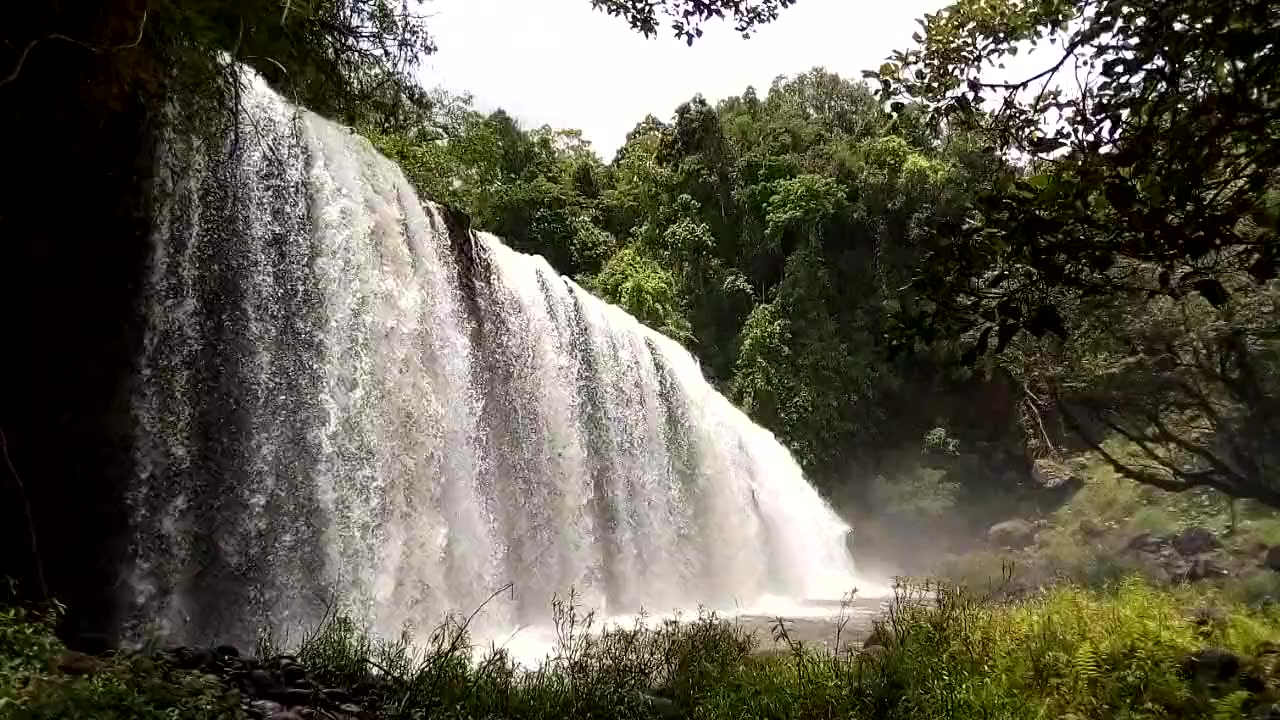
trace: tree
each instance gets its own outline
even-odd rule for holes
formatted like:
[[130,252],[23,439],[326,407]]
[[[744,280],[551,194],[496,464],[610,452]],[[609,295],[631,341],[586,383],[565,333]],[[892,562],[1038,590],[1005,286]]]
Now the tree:
[[[899,52],[869,76],[880,83],[881,95],[899,114],[923,107],[938,126],[971,128],[986,137],[990,150],[1018,161],[991,192],[978,198],[965,220],[939,233],[917,277],[916,290],[933,301],[902,317],[907,338],[987,328],[978,345],[1004,348],[1017,331],[1066,333],[1073,319],[1063,318],[1060,300],[1069,295],[1093,296],[1135,291],[1179,297],[1194,291],[1216,306],[1226,302],[1228,275],[1245,270],[1258,283],[1276,276],[1278,206],[1274,190],[1280,162],[1280,9],[1262,0],[1055,0],[1033,3],[964,0],[924,19],[916,48]],[[991,80],[990,71],[1020,53],[1048,55],[1037,70],[1008,82]]]
[[1039,388],[1029,397],[1040,402],[1124,477],[1169,491],[1213,488],[1233,498],[1249,498],[1280,508],[1280,285],[1273,281],[1259,291],[1235,291],[1219,308],[1199,297],[1180,300],[1163,296],[1088,299],[1076,311],[1089,315],[1064,344],[1047,339],[1015,343],[1004,360],[1025,383]]
[[593,8],[625,19],[633,28],[648,37],[655,36],[664,17],[677,38],[682,38],[690,45],[703,35],[702,24],[713,18],[733,20],[735,30],[746,38],[759,26],[777,19],[779,11],[795,4],[796,0],[591,0]]
[[22,80],[26,66],[47,53],[75,54],[93,60],[95,80],[86,84],[86,107],[100,101],[110,108],[140,94],[157,107],[179,95],[185,107],[210,111],[199,115],[201,123],[217,116],[236,91],[236,78],[224,57],[253,67],[284,93],[313,110],[361,127],[406,129],[419,124],[430,99],[412,76],[417,63],[436,49],[421,9],[424,0],[401,2],[390,0],[245,0],[229,10],[221,0],[164,1],[116,0],[93,2],[82,0],[63,3],[6,3],[0,14],[0,87]]

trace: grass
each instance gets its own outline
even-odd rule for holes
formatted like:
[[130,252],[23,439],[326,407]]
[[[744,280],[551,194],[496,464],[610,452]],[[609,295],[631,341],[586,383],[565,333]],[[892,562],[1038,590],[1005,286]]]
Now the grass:
[[[1212,591],[1157,589],[1131,577],[1104,591],[1065,586],[1014,603],[990,603],[953,586],[924,582],[898,585],[898,601],[876,630],[884,650],[834,653],[790,641],[782,623],[774,630],[791,652],[772,656],[753,655],[756,640],[734,624],[709,613],[688,621],[601,629],[569,599],[555,606],[558,648],[538,670],[520,670],[499,650],[475,661],[464,617],[443,624],[426,648],[370,638],[342,614],[334,614],[292,650],[321,684],[357,689],[368,718],[687,718],[705,720],[752,718],[858,718],[894,720],[945,718],[1243,718],[1276,697],[1274,655],[1257,655],[1264,641],[1280,636],[1280,618],[1275,611],[1250,609]],[[62,676],[48,667],[60,651],[47,618],[7,609],[0,619],[0,716],[20,718],[240,718],[235,698],[208,676],[177,672],[146,656],[107,658],[98,674],[78,677]],[[1189,654],[1209,646],[1237,652],[1254,682],[1233,678],[1207,683],[1182,672]],[[265,636],[262,649],[270,654],[280,650]]]

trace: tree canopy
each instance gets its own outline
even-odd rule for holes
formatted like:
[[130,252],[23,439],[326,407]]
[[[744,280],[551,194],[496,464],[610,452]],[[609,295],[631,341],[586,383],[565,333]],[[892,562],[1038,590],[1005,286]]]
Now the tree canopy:
[[731,20],[736,31],[747,37],[759,26],[777,19],[780,11],[795,4],[796,0],[663,0],[656,2],[649,0],[591,0],[592,6],[611,15],[624,18],[633,28],[649,37],[655,36],[664,18],[677,38],[685,39],[689,44],[703,35],[702,25],[713,18]]
[[[917,47],[897,53],[867,77],[879,83],[879,95],[896,113],[926,113],[932,126],[968,130],[1011,163],[967,208],[959,221],[936,232],[914,273],[912,287],[923,301],[896,316],[895,344],[901,350],[942,337],[964,339],[971,363],[990,350],[1004,355],[993,363],[1014,372],[1028,390],[1127,477],[1172,491],[1206,486],[1279,505],[1273,448],[1280,446],[1280,429],[1275,424],[1274,302],[1280,201],[1280,10],[1268,2],[1061,0],[1033,4],[963,0],[922,20]],[[1044,58],[1029,72],[1009,80],[993,78],[1020,53]],[[1107,451],[1106,438],[1119,436],[1137,449],[1126,457]]]
[[[881,97],[901,110],[910,105],[926,108],[933,123],[979,131],[993,150],[1017,159],[1017,166],[977,200],[963,222],[940,236],[917,274],[917,287],[940,303],[911,319],[916,329],[938,322],[996,326],[996,336],[1008,339],[1020,326],[1036,333],[1067,331],[1057,300],[1062,294],[1095,295],[1135,290],[1178,297],[1193,291],[1219,307],[1226,301],[1231,277],[1243,273],[1260,283],[1276,277],[1280,119],[1280,10],[1269,2],[1062,0],[1033,4],[965,0],[924,19],[918,47],[898,53],[868,76],[880,82]],[[991,81],[991,70],[1020,54],[1038,53],[1037,70],[1010,81]]]

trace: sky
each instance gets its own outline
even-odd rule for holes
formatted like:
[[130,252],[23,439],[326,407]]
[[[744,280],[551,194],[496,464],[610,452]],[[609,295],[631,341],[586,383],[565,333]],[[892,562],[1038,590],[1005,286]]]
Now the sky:
[[862,70],[877,67],[892,50],[911,46],[916,19],[947,4],[946,0],[801,0],[746,41],[726,23],[709,23],[704,36],[691,47],[667,34],[647,40],[621,20],[592,10],[590,0],[431,0],[429,26],[440,50],[425,61],[421,73],[424,84],[472,93],[480,110],[503,108],[529,127],[544,125],[581,129],[598,153],[608,161],[634,126],[648,114],[669,120],[676,106],[700,92],[711,101],[740,93],[751,84],[763,94],[777,75],[793,75],[820,66],[850,78],[860,78]]

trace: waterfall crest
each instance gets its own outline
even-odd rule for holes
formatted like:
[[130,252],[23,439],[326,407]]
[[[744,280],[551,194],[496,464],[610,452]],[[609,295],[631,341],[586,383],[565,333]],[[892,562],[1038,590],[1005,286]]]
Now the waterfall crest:
[[128,615],[177,640],[246,642],[264,621],[283,629],[314,622],[335,600],[381,636],[397,637],[406,625],[428,632],[447,610],[471,611],[508,581],[513,591],[490,604],[475,630],[482,635],[548,622],[551,596],[575,587],[585,604],[609,615],[696,607],[748,607],[768,597],[836,597],[853,585],[853,566],[843,545],[847,527],[810,486],[785,448],[713,389],[688,351],[556,273],[542,258],[515,252],[490,235],[465,231],[442,208],[420,200],[398,168],[353,132],[286,102],[248,72],[235,125],[216,143],[168,135],[158,154],[153,252],[145,294],[146,339],[133,392],[135,477],[129,501],[134,532]]

